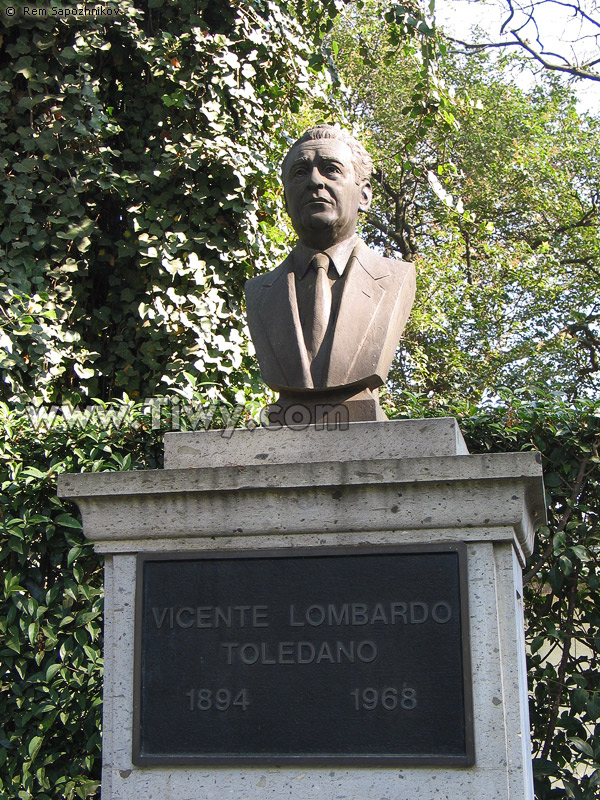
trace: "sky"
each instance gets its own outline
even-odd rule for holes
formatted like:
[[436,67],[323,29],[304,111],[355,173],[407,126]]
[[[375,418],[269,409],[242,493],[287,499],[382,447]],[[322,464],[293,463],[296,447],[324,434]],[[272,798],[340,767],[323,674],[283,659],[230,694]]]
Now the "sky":
[[[561,56],[570,60],[584,61],[592,57],[600,58],[600,44],[593,34],[600,34],[600,28],[594,28],[590,23],[583,27],[566,5],[573,0],[564,0],[564,4],[544,2],[537,7],[535,13],[540,38],[546,51],[556,54],[556,61]],[[501,37],[500,29],[507,16],[508,0],[435,0],[435,15],[437,23],[463,41],[481,41],[481,36],[474,37],[471,33],[471,28],[478,27],[494,42],[515,40],[508,34]],[[579,110],[600,114],[600,82],[580,80],[573,83],[577,93]],[[535,27],[529,22],[520,32],[521,36],[535,42],[537,34]],[[526,17],[518,12],[509,24],[511,28],[518,28],[526,22]],[[593,12],[593,7],[598,5],[596,0],[580,0],[582,6]],[[529,5],[528,0],[520,0],[522,5]],[[524,82],[536,79],[523,77]],[[542,68],[537,64],[535,71]],[[595,17],[600,18],[597,11]]]

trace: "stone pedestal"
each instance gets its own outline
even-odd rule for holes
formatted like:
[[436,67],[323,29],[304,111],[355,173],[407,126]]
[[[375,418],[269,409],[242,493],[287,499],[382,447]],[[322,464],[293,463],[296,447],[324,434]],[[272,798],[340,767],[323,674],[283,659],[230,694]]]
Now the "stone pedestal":
[[[167,434],[164,471],[68,475],[60,477],[59,495],[74,500],[81,509],[85,534],[105,557],[105,672],[102,800],[136,800],[141,797],[159,800],[339,800],[529,800],[533,799],[522,610],[521,569],[532,550],[534,528],[544,520],[544,495],[538,454],[468,455],[454,419],[351,423],[346,430],[291,429]],[[317,765],[136,766],[132,760],[134,704],[134,648],[136,553],[212,554],[245,551],[315,552],[328,547],[346,553],[389,551],[391,546],[466,543],[475,764],[469,767],[352,765]]]

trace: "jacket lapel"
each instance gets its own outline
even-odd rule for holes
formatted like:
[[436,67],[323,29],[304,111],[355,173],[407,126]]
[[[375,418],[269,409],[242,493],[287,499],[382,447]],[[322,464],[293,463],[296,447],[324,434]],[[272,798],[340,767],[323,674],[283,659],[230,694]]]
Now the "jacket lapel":
[[295,277],[293,269],[293,252],[263,284],[260,315],[263,326],[268,331],[278,363],[288,386],[313,388],[309,362],[300,321],[295,288]]
[[[373,333],[371,328],[385,292],[379,281],[390,274],[384,259],[379,258],[361,240],[353,252],[347,267],[348,273],[345,279],[331,351],[327,382],[331,386],[338,386],[351,381],[352,370],[360,357],[363,346]],[[347,358],[349,353],[353,354],[353,358]]]

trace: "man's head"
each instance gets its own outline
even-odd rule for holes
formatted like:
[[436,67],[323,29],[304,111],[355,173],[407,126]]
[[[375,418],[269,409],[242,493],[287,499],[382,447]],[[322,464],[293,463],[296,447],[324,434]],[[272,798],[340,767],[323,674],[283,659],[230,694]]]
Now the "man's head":
[[369,208],[372,194],[370,183],[372,164],[370,157],[362,145],[347,133],[330,125],[319,125],[306,132],[292,147],[284,159],[282,166],[282,174],[287,208],[294,228],[302,243],[315,249],[324,249],[353,235],[359,211],[365,211]]

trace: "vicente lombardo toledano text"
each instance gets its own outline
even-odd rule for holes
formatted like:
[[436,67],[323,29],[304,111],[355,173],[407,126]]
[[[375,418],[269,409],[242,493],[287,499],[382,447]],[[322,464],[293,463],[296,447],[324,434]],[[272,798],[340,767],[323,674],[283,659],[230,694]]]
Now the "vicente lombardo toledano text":
[[[156,629],[219,629],[239,633],[238,640],[220,641],[221,656],[226,666],[238,661],[245,665],[292,665],[357,663],[368,664],[376,661],[378,654],[377,642],[372,639],[326,639],[316,643],[300,638],[277,641],[261,641],[257,635],[250,642],[240,633],[269,628],[273,613],[281,613],[282,609],[272,609],[267,605],[248,605],[216,606],[151,607],[153,623]],[[314,604],[302,608],[290,603],[285,618],[291,632],[300,633],[302,629],[358,627],[421,625],[428,621],[443,626],[452,619],[452,608],[448,602],[442,600],[432,604],[416,601],[409,602]],[[417,707],[416,689],[404,685],[400,687],[354,687],[349,693],[355,709],[373,710],[379,706],[390,711],[397,709],[411,710]],[[215,689],[193,688],[186,692],[190,711],[246,711],[252,700],[245,687],[220,687]]]
[[176,553],[138,556],[136,606],[136,674],[133,755],[135,764],[250,763],[387,763],[470,764],[471,757],[468,612],[466,598],[466,549],[461,545],[437,545],[364,550],[245,551],[199,557]]

